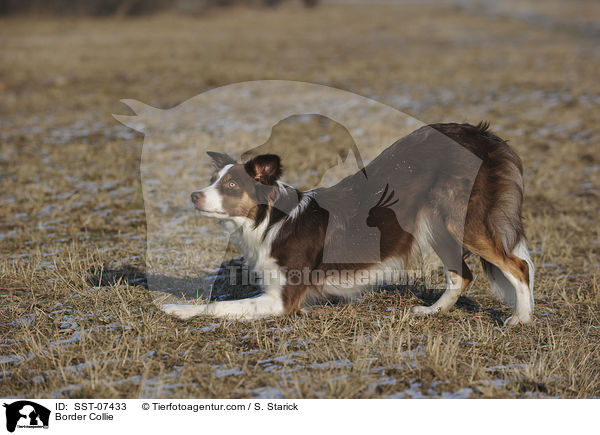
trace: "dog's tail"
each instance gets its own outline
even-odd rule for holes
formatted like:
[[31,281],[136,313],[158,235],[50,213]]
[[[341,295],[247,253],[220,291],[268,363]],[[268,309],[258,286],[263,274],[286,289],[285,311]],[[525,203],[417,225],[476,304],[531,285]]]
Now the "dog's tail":
[[[479,124],[478,128],[481,134],[488,137],[495,145],[489,152],[488,158],[493,163],[490,167],[490,176],[493,180],[494,189],[492,207],[486,219],[486,226],[503,248],[504,255],[517,257],[526,263],[528,267],[528,284],[530,295],[531,311],[533,307],[534,265],[530,257],[526,242],[522,217],[522,207],[524,187],[522,162],[519,157],[506,142],[487,130],[487,126]],[[492,291],[498,298],[514,308],[517,301],[516,290],[505,272],[490,262],[482,259],[483,268],[489,280]]]

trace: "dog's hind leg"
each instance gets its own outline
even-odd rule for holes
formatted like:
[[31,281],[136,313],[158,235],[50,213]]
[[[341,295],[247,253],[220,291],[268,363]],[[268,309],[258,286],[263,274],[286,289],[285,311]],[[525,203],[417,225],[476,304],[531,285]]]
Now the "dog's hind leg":
[[431,246],[439,257],[444,265],[446,281],[446,289],[440,298],[431,306],[416,306],[411,309],[411,312],[416,315],[426,315],[435,314],[441,312],[447,312],[456,302],[461,294],[473,279],[472,273],[462,258],[462,246],[458,244],[451,234],[442,228],[438,228],[432,235]]
[[458,272],[454,270],[450,270],[445,266],[446,285],[446,289],[440,298],[431,306],[416,306],[411,309],[411,312],[415,315],[427,315],[446,312],[452,308],[458,299],[460,295],[466,288],[472,280],[472,275],[470,270],[464,261],[463,264],[462,269]]
[[520,242],[511,254],[507,254],[500,248],[495,247],[491,241],[480,239],[467,246],[471,251],[481,256],[483,268],[487,276],[494,295],[513,308],[514,314],[505,321],[504,325],[515,325],[521,323],[531,323],[534,304],[532,289],[534,272],[532,263],[526,250],[524,242]]

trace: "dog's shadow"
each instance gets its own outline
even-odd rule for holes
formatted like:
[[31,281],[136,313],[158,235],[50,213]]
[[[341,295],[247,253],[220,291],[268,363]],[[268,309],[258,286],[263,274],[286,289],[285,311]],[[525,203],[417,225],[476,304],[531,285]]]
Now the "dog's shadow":
[[109,286],[117,284],[127,284],[133,286],[143,286],[149,291],[155,300],[159,299],[163,302],[190,302],[202,297],[207,298],[211,301],[235,300],[254,297],[262,293],[261,289],[250,276],[251,272],[243,264],[242,259],[236,258],[221,264],[216,273],[210,276],[199,276],[175,277],[157,274],[150,275],[139,268],[126,265],[120,268],[111,268],[103,267],[90,270],[87,281],[91,286]]

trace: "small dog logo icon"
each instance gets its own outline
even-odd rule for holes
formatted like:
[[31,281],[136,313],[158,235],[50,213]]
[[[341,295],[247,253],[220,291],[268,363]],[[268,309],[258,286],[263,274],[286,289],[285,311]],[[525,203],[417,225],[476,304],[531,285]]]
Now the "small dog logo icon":
[[7,404],[2,404],[6,409],[6,427],[9,432],[14,432],[17,426],[20,428],[48,428],[50,415],[51,411],[43,406],[31,401],[22,400]]

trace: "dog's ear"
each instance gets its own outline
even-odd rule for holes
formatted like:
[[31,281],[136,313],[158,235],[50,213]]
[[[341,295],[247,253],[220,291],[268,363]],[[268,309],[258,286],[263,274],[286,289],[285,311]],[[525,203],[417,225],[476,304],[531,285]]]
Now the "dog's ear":
[[280,157],[273,154],[264,154],[253,158],[245,163],[245,168],[248,174],[261,184],[272,185],[281,176],[282,168]]
[[229,164],[236,164],[236,163],[235,159],[234,159],[227,154],[209,151],[207,153],[211,158],[213,161],[213,163],[217,169],[220,169]]

